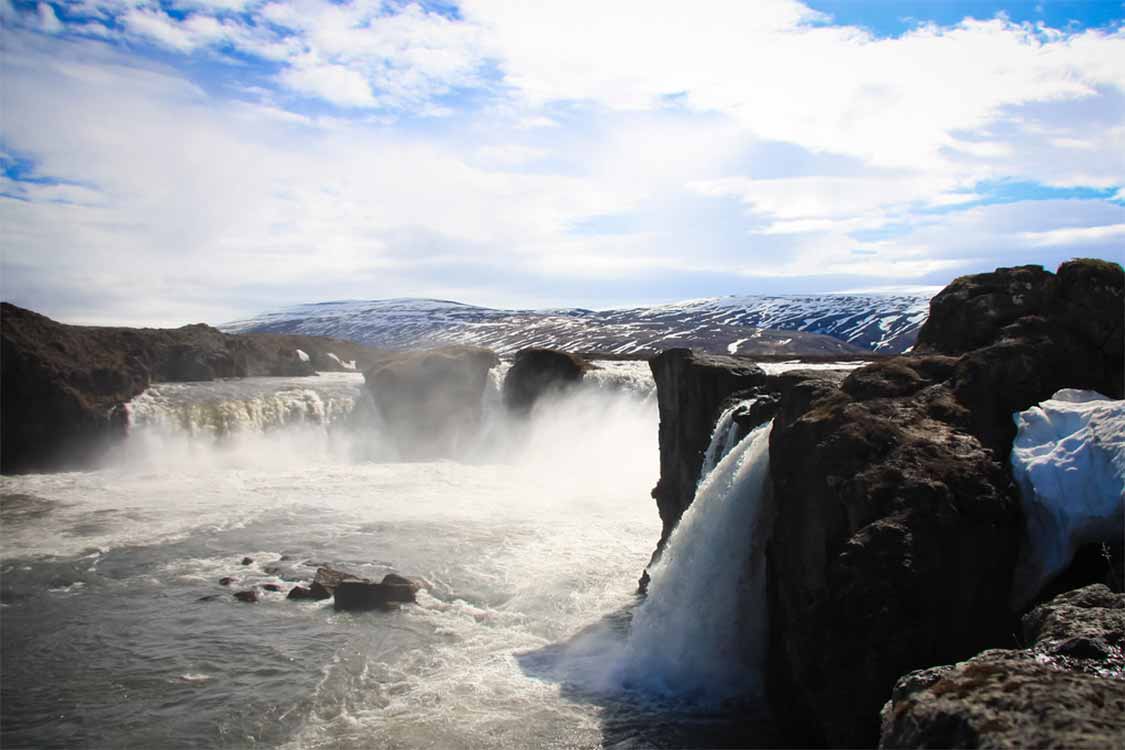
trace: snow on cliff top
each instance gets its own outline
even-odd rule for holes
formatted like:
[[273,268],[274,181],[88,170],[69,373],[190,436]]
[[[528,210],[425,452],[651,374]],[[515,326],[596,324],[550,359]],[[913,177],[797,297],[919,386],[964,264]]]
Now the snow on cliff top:
[[1016,577],[1014,597],[1017,607],[1033,598],[1051,579],[1067,567],[1080,547],[1091,543],[1120,541],[1125,533],[1125,401],[1110,399],[1095,392],[1063,389],[1047,401],[1013,416],[1018,429],[1011,456],[1013,475],[1018,484],[1025,513],[1027,540]]

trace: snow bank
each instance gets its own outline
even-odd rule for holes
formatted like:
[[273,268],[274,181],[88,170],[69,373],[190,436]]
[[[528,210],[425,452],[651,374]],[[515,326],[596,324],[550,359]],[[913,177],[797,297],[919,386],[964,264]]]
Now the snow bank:
[[310,358],[307,353],[300,349],[296,349],[296,354],[301,362],[309,362]]
[[1012,472],[1019,487],[1026,520],[1026,536],[1013,589],[1013,604],[1019,608],[1033,598],[1049,581],[1067,567],[1079,547],[1089,543],[1121,541],[1125,525],[1125,401],[1112,400],[1095,392],[1066,389],[1056,392],[1051,399],[1013,416],[1018,430],[1011,455]]

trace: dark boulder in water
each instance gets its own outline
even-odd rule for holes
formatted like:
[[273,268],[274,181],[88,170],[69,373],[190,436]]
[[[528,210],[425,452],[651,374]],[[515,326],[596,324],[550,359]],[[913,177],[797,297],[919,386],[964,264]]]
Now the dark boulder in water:
[[377,352],[352,343],[321,337],[263,334],[232,335],[200,323],[175,329],[141,329],[66,325],[7,303],[0,303],[0,375],[3,409],[0,413],[0,471],[6,473],[84,468],[98,463],[108,448],[127,435],[128,418],[123,405],[144,391],[151,383],[208,380],[231,377],[316,374],[299,356],[296,348],[309,352],[333,351],[342,356],[367,362],[373,361]]
[[248,566],[252,564],[253,563],[253,559],[247,556],[247,557],[242,558],[241,563],[242,566]]
[[287,595],[287,598],[295,600],[318,599],[313,594],[310,588],[308,587],[298,585],[291,588]]
[[1125,747],[1125,600],[1125,596],[1099,584],[1063,594],[1022,617],[1023,639],[1030,646],[1025,650],[990,650],[961,663],[913,672],[898,681],[882,712],[881,748],[961,747]]
[[295,596],[290,592],[290,598],[310,598],[316,600],[331,598],[337,588],[342,582],[350,580],[367,580],[353,574],[325,566],[317,568],[314,580],[308,589],[308,596],[301,595]]
[[250,589],[252,590],[246,590],[234,592],[233,597],[240,601],[247,603],[255,603],[259,601],[259,594],[256,590]]
[[500,361],[493,351],[475,347],[454,346],[431,350],[388,354],[364,373],[366,382],[389,434],[395,442],[402,458],[415,459],[457,456],[477,438],[481,415],[481,404],[489,370]]
[[278,584],[271,583],[267,583],[262,585],[262,589],[265,591],[276,593],[280,592],[284,589]]
[[228,576],[220,578],[219,584],[223,586],[228,586],[235,582],[235,578]]
[[417,582],[395,574],[389,574],[379,583],[367,580],[343,580],[335,591],[334,605],[337,610],[360,611],[389,608],[400,604],[414,602],[420,586]]
[[503,402],[508,409],[518,413],[528,413],[541,396],[551,392],[560,391],[581,381],[590,364],[582,358],[568,353],[549,349],[532,348],[519,351],[505,377],[502,390]]

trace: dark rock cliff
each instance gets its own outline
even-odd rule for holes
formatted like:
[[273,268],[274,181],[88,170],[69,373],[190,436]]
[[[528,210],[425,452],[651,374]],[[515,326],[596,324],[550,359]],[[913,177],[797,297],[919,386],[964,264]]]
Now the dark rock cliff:
[[[376,352],[349,342],[319,337],[262,334],[230,335],[200,323],[176,329],[141,329],[66,325],[7,303],[0,304],[0,379],[2,386],[0,468],[4,473],[82,468],[96,462],[113,441],[125,435],[126,419],[122,406],[154,382],[172,382],[261,375],[315,375],[315,369],[343,369],[327,355],[329,351],[346,360],[369,361]],[[298,357],[297,348],[309,354],[309,363]]]
[[456,346],[423,351],[387,353],[364,373],[367,386],[386,425],[388,434],[395,440],[400,456],[407,459],[458,456],[476,439],[479,429],[484,389],[487,383],[489,370],[499,362],[497,355],[489,349]]
[[1121,398],[1121,333],[1123,275],[1120,266],[1098,262],[1071,262],[1054,275],[1030,266],[959,279],[934,299],[931,317],[919,335],[918,355],[895,358],[857,370],[837,389],[808,382],[782,402],[771,437],[771,470],[777,514],[767,553],[771,641],[769,683],[774,703],[796,723],[815,730],[811,738],[836,745],[872,744],[878,733],[877,713],[898,676],[910,670],[965,659],[985,648],[1011,645],[1016,616],[1007,608],[1023,521],[1008,461],[1014,430],[1011,416],[1066,387],[1094,389]]
[[770,644],[767,683],[774,710],[804,742],[843,746],[874,745],[879,735],[879,711],[899,676],[914,670],[968,659],[985,648],[1012,647],[1019,616],[1009,608],[1011,584],[1021,539],[1022,516],[1008,461],[1015,430],[1011,413],[1029,408],[1064,387],[1092,389],[1114,398],[1122,397],[1122,327],[1125,275],[1117,264],[1086,260],[1066,263],[1054,275],[1036,266],[1001,270],[956,280],[934,300],[914,354],[872,363],[841,380],[818,373],[790,373],[770,379],[744,360],[670,351],[652,360],[660,408],[661,479],[654,492],[663,522],[662,544],[691,500],[707,441],[723,400],[746,389],[773,394],[776,412],[770,447],[770,468],[776,520],[767,551]]
[[517,413],[528,413],[538,399],[548,392],[561,390],[580,382],[590,366],[586,360],[573,354],[549,349],[532,348],[519,351],[505,377],[502,389],[503,402],[508,409]]

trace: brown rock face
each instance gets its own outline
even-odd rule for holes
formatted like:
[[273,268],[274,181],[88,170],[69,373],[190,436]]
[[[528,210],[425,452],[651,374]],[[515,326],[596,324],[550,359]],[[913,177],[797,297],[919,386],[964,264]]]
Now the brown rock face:
[[1059,747],[1104,748],[1125,746],[1125,639],[1125,595],[1112,593],[1105,586],[1097,585],[1066,593],[1023,617],[1023,636],[1031,644],[1028,650],[989,650],[963,663],[914,672],[899,680],[882,712],[881,748],[962,747]]
[[459,346],[422,351],[389,354],[364,373],[367,385],[390,433],[396,441],[402,457],[411,459],[458,455],[476,438],[480,422],[482,397],[490,369],[500,361],[494,352],[486,349]]
[[835,745],[872,745],[878,733],[877,712],[901,673],[965,659],[985,648],[1011,645],[1016,621],[1007,606],[1020,537],[1021,515],[1007,460],[1014,432],[1011,412],[1026,409],[1065,387],[1090,388],[1121,398],[1122,270],[1101,261],[1077,261],[1062,265],[1057,276],[1031,266],[958,279],[933,300],[930,319],[920,333],[917,354],[879,362],[853,372],[839,388],[809,379],[783,395],[770,440],[771,471],[777,515],[767,551],[770,634],[769,692],[780,713],[811,730],[808,740]]
[[122,406],[154,382],[206,380],[224,377],[315,374],[310,364],[300,361],[295,349],[313,353],[332,351],[342,357],[371,359],[376,353],[351,343],[321,337],[279,336],[268,334],[230,335],[200,324],[173,329],[136,329],[64,325],[28,310],[4,302],[0,306],[0,374],[3,404],[0,468],[4,473],[81,468],[96,463],[110,445],[125,435],[127,420]]
[[821,733],[809,738],[835,745],[871,745],[877,732],[877,711],[897,677],[912,669],[967,657],[1013,632],[1006,596],[1017,554],[1019,503],[1004,468],[979,441],[963,429],[968,415],[936,378],[952,369],[947,358],[900,358],[859,369],[838,389],[828,382],[807,381],[782,403],[771,436],[771,472],[778,512],[768,549],[770,630],[770,692],[782,710],[813,718]]
[[589,365],[584,359],[568,353],[547,349],[525,349],[518,352],[504,379],[502,394],[504,405],[512,411],[525,414],[531,410],[537,400],[545,394],[554,391],[560,391],[581,381]]

